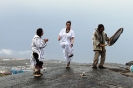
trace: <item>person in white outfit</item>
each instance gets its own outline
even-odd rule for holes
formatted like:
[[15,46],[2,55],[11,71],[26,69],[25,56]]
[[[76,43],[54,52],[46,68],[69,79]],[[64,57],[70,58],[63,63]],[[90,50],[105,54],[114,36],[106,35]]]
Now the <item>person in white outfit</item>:
[[67,21],[66,24],[66,28],[62,29],[59,34],[58,39],[59,42],[60,40],[60,45],[63,49],[64,57],[66,60],[67,64],[66,68],[69,68],[71,60],[74,54],[73,53],[73,47],[75,35],[74,31],[71,29],[71,21]]
[[31,65],[34,69],[34,75],[38,75],[39,76],[43,74],[39,71],[42,69],[42,68],[44,56],[44,54],[43,47],[44,49],[47,45],[46,42],[48,42],[48,39],[42,39],[42,37],[44,33],[42,28],[38,28],[36,32],[36,34],[32,40],[32,44],[31,45],[32,49],[31,60]]

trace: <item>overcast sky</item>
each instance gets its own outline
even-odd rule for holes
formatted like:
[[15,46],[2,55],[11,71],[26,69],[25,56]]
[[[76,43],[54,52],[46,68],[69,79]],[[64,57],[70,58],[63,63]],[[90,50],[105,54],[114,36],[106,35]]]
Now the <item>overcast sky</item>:
[[106,62],[121,63],[125,63],[129,61],[133,60],[133,53],[132,55],[133,43],[132,39],[133,37],[133,29],[132,31],[133,25],[133,0],[0,0],[0,57],[10,57],[25,58],[29,58],[31,53],[31,46],[30,48],[32,38],[35,34],[37,28],[43,28],[43,29],[45,33],[43,37],[44,38],[49,38],[48,46],[44,49],[45,51],[45,58],[47,59],[51,59],[64,60],[62,50],[57,39],[57,37],[59,33],[62,28],[65,28],[65,22],[69,20],[73,21],[72,22],[72,28],[75,32],[75,40],[74,49],[75,55],[73,59],[74,62],[83,62],[88,63],[92,62],[94,55],[93,49],[92,46],[92,35],[94,31],[98,24],[104,24],[105,28],[105,31],[108,35],[110,37],[121,27],[125,28],[123,33],[117,42],[112,46],[107,46],[107,51]]

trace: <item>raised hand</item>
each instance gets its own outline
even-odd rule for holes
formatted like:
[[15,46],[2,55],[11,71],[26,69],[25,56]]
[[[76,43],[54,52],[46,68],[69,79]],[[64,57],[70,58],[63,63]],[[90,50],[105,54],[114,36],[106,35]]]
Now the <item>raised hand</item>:
[[48,43],[48,39],[44,39],[45,44],[47,41]]

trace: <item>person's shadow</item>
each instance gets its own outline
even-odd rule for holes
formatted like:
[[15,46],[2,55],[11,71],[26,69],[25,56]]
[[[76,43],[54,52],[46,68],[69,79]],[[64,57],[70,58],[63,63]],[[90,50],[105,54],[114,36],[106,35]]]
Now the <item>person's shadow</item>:
[[69,76],[73,75],[74,73],[74,71],[72,67],[64,69],[64,75]]

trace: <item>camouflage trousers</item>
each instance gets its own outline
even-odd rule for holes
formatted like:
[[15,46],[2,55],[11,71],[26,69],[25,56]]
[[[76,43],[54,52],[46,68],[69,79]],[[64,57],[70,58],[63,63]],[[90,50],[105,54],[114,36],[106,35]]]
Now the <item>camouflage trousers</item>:
[[92,66],[97,66],[98,65],[99,57],[100,56],[101,56],[99,66],[103,66],[103,65],[105,61],[106,55],[106,51],[105,50],[103,51],[94,51],[95,53],[93,62]]

